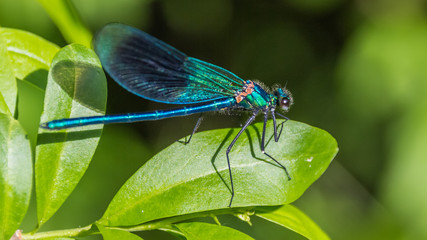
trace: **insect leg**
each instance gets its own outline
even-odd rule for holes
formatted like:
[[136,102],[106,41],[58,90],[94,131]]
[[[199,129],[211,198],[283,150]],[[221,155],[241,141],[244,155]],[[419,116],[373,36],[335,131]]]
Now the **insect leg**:
[[[277,127],[276,122],[275,111],[271,111],[273,121],[274,133],[274,138],[275,142],[278,142],[279,138],[277,134]],[[280,136],[282,128],[283,128],[283,124],[282,127],[280,131],[279,136]]]
[[199,127],[203,119],[203,114],[200,114],[200,115],[196,123],[195,127],[194,127],[192,132],[188,140],[184,141],[178,140],[178,142],[185,144],[183,145],[189,144],[192,138],[192,137],[195,133]]
[[288,178],[288,180],[291,180],[291,178],[285,166],[284,166],[279,162],[271,156],[265,152],[265,136],[266,128],[268,117],[268,112],[266,112],[264,116],[264,120],[262,136],[261,145],[261,152],[267,156],[275,162],[282,168],[283,168]]
[[[280,125],[281,127],[279,133],[277,137],[277,141],[276,139],[276,135],[275,136],[275,141],[277,142],[279,139],[281,135],[283,128],[283,124],[287,122],[289,119],[289,118],[279,113],[272,112],[273,117],[273,121],[275,121],[275,114],[276,114],[280,117],[286,119],[279,124],[276,126]],[[275,133],[276,134],[276,131]]]
[[229,205],[230,208],[234,197],[234,187],[232,177],[231,167],[230,164],[229,153],[237,140],[240,136],[245,130],[254,120],[258,112],[259,111],[254,111],[252,116],[248,119],[244,125],[235,137],[231,143],[228,147],[226,151],[227,162],[228,166],[229,173],[231,186],[231,197]]

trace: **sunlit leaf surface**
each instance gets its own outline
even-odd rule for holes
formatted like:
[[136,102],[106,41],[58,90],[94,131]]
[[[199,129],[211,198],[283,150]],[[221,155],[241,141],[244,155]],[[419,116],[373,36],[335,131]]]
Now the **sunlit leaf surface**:
[[[36,154],[36,169],[37,214],[40,225],[49,219],[57,210],[73,190],[85,172],[97,146],[102,129],[102,125],[98,125],[60,131],[49,131],[40,129]],[[62,49],[55,57],[50,70],[46,90],[44,110],[41,119],[42,123],[50,120],[73,117],[104,114],[106,101],[106,79],[97,57],[93,51],[81,45],[73,44]]]
[[330,238],[321,230],[317,224],[313,222],[310,218],[297,208],[291,205],[284,205],[280,207],[259,207],[255,209],[256,215],[262,218],[284,227],[288,228],[304,236],[308,239],[317,240],[329,240]]
[[26,134],[17,120],[13,119],[10,115],[0,113],[0,239],[10,239],[11,237],[19,227],[29,205],[32,183],[32,158],[29,140],[26,138]]
[[[5,28],[0,28],[0,91],[4,99],[8,106],[10,113],[13,115],[16,109],[17,89],[16,79],[23,80],[27,78],[33,84],[41,88],[45,82],[45,76],[41,72],[43,71],[47,72],[54,56],[59,49],[55,44],[53,44],[38,36],[28,32],[20,30]],[[44,76],[42,80],[39,79],[35,76],[40,76]],[[33,77],[28,78],[29,74]]]
[[[225,153],[226,149],[239,129],[222,129],[198,133],[194,136],[191,143],[186,145],[176,142],[159,153],[137,171],[125,184],[113,199],[104,215],[99,222],[104,225],[133,225],[161,218],[216,209],[227,208],[230,200],[230,183]],[[292,202],[301,196],[304,192],[327,168],[338,150],[336,140],[325,131],[299,122],[291,121],[285,124],[281,138],[277,143],[271,140],[266,148],[267,152],[281,162],[289,171],[292,180],[288,180],[283,169],[276,165],[260,152],[260,137],[262,130],[262,123],[252,125],[239,139],[230,154],[235,192],[235,196],[232,207],[238,207],[268,205],[279,205]],[[270,121],[266,136],[271,136],[273,132]]]
[[132,233],[126,231],[114,229],[108,229],[101,225],[98,225],[98,228],[100,231],[104,240],[119,240],[117,239],[124,240],[142,240],[142,238]]
[[251,240],[254,239],[245,234],[237,230],[224,226],[200,222],[192,222],[188,223],[182,223],[174,225],[183,233],[187,240],[214,240],[218,239],[237,240]]

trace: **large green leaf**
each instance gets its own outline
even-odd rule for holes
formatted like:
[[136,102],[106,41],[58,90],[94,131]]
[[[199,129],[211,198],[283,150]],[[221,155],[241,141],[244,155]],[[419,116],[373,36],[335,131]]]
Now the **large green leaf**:
[[16,81],[9,58],[7,50],[7,46],[6,42],[2,36],[3,28],[0,28],[0,88],[0,113],[10,114],[13,115],[16,107],[17,93],[17,86]]
[[[129,225],[134,225],[161,218],[216,209],[227,208],[230,198],[230,183],[225,153],[226,149],[239,129],[223,129],[197,133],[189,144],[174,143],[155,156],[137,171],[124,185],[115,196],[99,223],[110,226]],[[262,123],[252,125],[238,140],[230,153],[235,195],[232,207],[240,207],[264,205],[280,205],[295,201],[327,168],[338,150],[336,140],[323,130],[298,122],[290,121],[285,124],[281,138],[277,143],[271,140],[266,148],[266,152],[273,156],[288,168],[292,180],[288,180],[283,169],[277,166],[260,151],[260,137],[262,130]],[[272,121],[267,129],[267,137],[272,135]]]
[[[37,209],[39,225],[47,221],[59,208],[75,187],[85,172],[97,146],[102,130],[102,125],[97,125],[52,132],[40,128],[36,156],[36,179]],[[46,122],[50,120],[73,117],[104,114],[107,94],[106,79],[97,56],[92,50],[77,44],[73,44],[64,48],[55,56],[49,74],[46,90],[44,109],[40,122]]]
[[[24,81],[30,74],[36,74],[39,70],[48,71],[53,58],[58,51],[59,47],[34,34],[25,31],[5,28],[0,28],[0,32],[4,42],[6,42],[8,59],[13,71],[14,77]],[[35,82],[33,80],[32,84],[41,87],[43,83]],[[3,92],[3,96],[7,99],[7,98]]]
[[[18,118],[22,126],[26,131],[33,147],[35,146],[38,122],[41,110],[41,101],[47,80],[48,71],[53,58],[59,49],[57,46],[34,34],[20,30],[4,28],[0,28],[0,91],[8,108],[6,112],[4,106],[0,106],[0,112],[7,113]],[[19,87],[19,101],[17,101],[18,89]]]
[[98,224],[98,229],[99,229],[102,235],[104,240],[118,240],[116,239],[125,240],[142,240],[142,238],[136,235],[126,231],[115,229],[111,229],[103,227],[105,226],[99,225]]
[[317,240],[330,240],[329,236],[324,233],[317,224],[310,219],[310,218],[297,208],[291,205],[284,205],[279,207],[258,207],[254,210],[257,216],[282,226],[290,229],[304,236],[308,239]]
[[29,141],[26,137],[26,133],[22,128],[17,120],[13,119],[10,115],[0,114],[0,239],[10,239],[19,226],[27,210],[29,204],[32,184],[32,165],[31,150]]
[[254,239],[245,234],[229,227],[212,224],[200,222],[190,222],[188,223],[182,223],[174,225],[176,227],[180,230],[188,240],[207,240],[211,239],[214,240],[251,240]]

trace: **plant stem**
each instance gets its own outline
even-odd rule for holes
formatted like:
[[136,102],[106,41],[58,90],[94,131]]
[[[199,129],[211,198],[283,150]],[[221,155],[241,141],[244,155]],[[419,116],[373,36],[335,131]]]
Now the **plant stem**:
[[[154,221],[142,224],[137,226],[127,227],[111,227],[105,226],[106,228],[119,230],[131,232],[140,231],[145,231],[159,229],[163,228],[170,229],[172,224],[183,221],[195,218],[205,217],[209,217],[226,214],[241,214],[250,210],[251,209],[245,208],[226,208],[228,209],[223,209],[205,212],[202,212],[178,216],[168,218]],[[92,235],[100,234],[99,230],[91,224],[87,226],[80,228],[50,231],[44,232],[34,233],[30,233],[22,234],[22,239],[25,240],[32,239],[36,239],[68,237],[71,238],[78,237],[82,237]]]
[[68,43],[78,43],[90,48],[91,47],[92,35],[91,31],[87,28],[81,18],[73,4],[70,0],[38,0],[43,7],[57,26]]
[[92,228],[92,224],[81,228],[68,229],[62,230],[49,231],[45,232],[33,233],[22,234],[22,239],[40,239],[58,237],[78,237],[99,234],[99,232],[93,229]]

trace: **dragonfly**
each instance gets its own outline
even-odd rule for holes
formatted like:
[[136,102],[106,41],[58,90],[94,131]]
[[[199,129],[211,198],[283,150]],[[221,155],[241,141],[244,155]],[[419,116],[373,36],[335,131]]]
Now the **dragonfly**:
[[[234,196],[234,187],[229,154],[237,140],[249,125],[255,120],[256,116],[260,114],[264,114],[264,122],[261,143],[261,152],[285,170],[288,180],[292,180],[286,167],[265,151],[265,137],[267,121],[271,114],[274,126],[274,141],[279,140],[283,127],[288,118],[275,110],[287,112],[293,103],[293,99],[289,91],[285,88],[276,87],[273,91],[269,91],[262,84],[252,80],[244,80],[228,70],[207,62],[189,56],[160,40],[138,29],[119,23],[111,23],[100,29],[94,38],[93,45],[104,69],[121,87],[138,96],[149,100],[167,104],[185,105],[179,108],[146,112],[72,118],[53,120],[40,125],[49,131],[96,124],[124,123],[163,119],[200,113],[223,111],[247,111],[252,113],[227,148],[226,155],[231,186],[231,198],[228,206],[231,207]],[[186,144],[190,142],[191,138],[201,123],[203,117],[201,114]],[[285,120],[280,124],[276,124],[276,115]],[[281,131],[277,130],[281,124]]]

